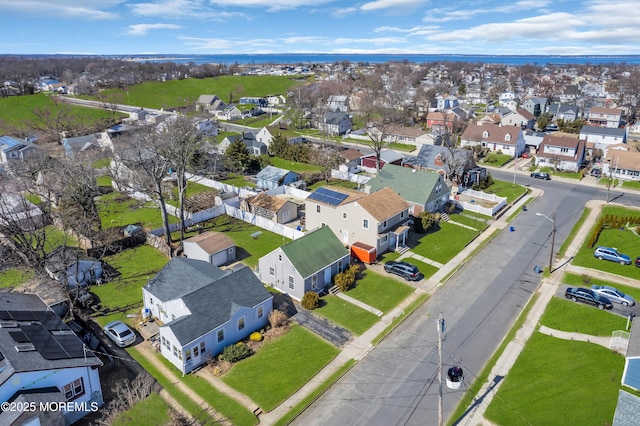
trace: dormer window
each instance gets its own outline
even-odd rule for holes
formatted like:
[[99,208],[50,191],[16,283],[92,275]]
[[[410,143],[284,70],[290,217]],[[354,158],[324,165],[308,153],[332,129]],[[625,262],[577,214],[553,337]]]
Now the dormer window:
[[489,134],[489,132],[485,130],[482,135],[483,138],[488,138]]
[[510,134],[506,134],[505,137],[505,141],[509,141],[511,140],[511,136]]

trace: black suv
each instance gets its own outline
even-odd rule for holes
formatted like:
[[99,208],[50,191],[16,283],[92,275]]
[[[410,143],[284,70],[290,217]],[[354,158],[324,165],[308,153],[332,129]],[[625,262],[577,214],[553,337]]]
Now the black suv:
[[402,277],[408,281],[417,281],[423,278],[423,274],[421,274],[416,266],[411,264],[407,262],[397,261],[388,261],[384,266],[385,271],[391,273],[398,275]]
[[578,301],[596,306],[600,309],[612,309],[613,305],[611,301],[604,297],[599,295],[593,291],[589,289],[577,287],[577,288],[572,287],[568,287],[565,292],[565,297],[575,302],[579,302]]
[[533,172],[532,174],[531,172],[531,177],[534,178],[546,180],[550,180],[551,178],[549,174],[545,172]]

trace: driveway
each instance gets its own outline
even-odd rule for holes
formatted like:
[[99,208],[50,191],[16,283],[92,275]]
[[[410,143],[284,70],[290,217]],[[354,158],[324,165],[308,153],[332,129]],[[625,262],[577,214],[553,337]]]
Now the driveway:
[[287,313],[290,318],[292,318],[302,326],[328,341],[335,346],[341,348],[352,339],[351,333],[347,330],[337,325],[326,319],[318,317],[311,312],[303,308],[286,294],[276,294],[273,300],[274,308]]

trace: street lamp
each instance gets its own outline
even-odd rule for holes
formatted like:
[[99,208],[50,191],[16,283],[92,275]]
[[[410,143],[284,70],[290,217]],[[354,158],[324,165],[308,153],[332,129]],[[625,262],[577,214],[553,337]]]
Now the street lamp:
[[551,249],[549,261],[549,271],[551,274],[552,270],[553,261],[554,247],[554,243],[556,228],[555,222],[556,218],[556,212],[554,211],[551,218],[541,213],[536,213],[537,216],[541,216],[545,218],[551,222],[552,223],[551,242]]

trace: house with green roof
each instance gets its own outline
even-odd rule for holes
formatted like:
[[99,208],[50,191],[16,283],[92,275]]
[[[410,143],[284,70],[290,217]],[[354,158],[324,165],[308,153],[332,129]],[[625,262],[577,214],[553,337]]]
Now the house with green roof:
[[366,192],[373,193],[387,187],[398,193],[409,205],[409,214],[417,215],[424,211],[431,212],[442,211],[444,207],[450,198],[450,190],[440,173],[419,170],[406,167],[388,164],[373,178],[366,183],[365,188]]
[[301,300],[305,293],[309,291],[322,292],[331,286],[332,278],[338,273],[344,271],[349,264],[350,256],[348,251],[333,232],[329,226],[320,227],[293,241],[271,252],[259,259],[259,277],[262,282],[290,295],[294,299]]

